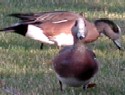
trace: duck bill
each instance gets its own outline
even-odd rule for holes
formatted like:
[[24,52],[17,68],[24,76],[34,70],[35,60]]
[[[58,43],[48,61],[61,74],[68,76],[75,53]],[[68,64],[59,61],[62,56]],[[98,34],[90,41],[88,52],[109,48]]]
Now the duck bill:
[[118,40],[113,40],[114,44],[116,45],[119,50],[122,50],[121,43],[120,39],[116,39]]
[[81,40],[85,38],[85,35],[84,34],[78,33],[77,35],[78,39],[80,39]]

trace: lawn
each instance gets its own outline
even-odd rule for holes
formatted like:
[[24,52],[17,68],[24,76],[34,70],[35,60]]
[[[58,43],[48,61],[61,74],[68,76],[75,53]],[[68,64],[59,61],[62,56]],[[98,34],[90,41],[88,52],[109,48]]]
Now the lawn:
[[[88,46],[95,52],[98,59],[100,63],[99,67],[99,71],[92,81],[98,85],[94,88],[83,91],[82,88],[68,88],[63,92],[60,91],[58,81],[52,68],[51,61],[58,52],[58,49],[54,46],[45,45],[43,50],[39,50],[40,43],[13,33],[0,33],[0,88],[0,95],[124,95],[125,93],[125,52],[117,50],[116,46],[112,42],[111,40],[105,37],[101,37],[95,42],[89,44]],[[0,27],[4,27],[10,25],[15,22],[17,22],[17,19],[7,17],[6,15],[10,13],[19,12],[40,12],[44,11],[63,10],[78,12],[83,12],[88,20],[92,21],[101,17],[106,17],[111,19],[115,21],[122,29],[122,43],[123,49],[125,46],[125,33],[124,28],[125,23],[124,18],[125,20],[125,14],[124,10],[125,0],[112,0],[112,2],[108,0],[52,0],[0,0]],[[4,84],[5,88],[2,88],[3,86]]]

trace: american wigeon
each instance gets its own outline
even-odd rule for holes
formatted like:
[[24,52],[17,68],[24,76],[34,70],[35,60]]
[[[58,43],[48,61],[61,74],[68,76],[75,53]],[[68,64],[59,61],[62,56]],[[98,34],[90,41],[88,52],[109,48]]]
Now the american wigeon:
[[[73,26],[72,31],[74,43],[72,46],[67,46],[65,47],[61,50],[60,51],[55,58],[54,58],[52,63],[58,80],[59,80],[60,85],[60,89],[63,90],[64,90],[65,85],[67,86],[78,87],[83,86],[83,90],[84,89],[95,86],[95,84],[94,83],[90,83],[91,81],[91,77],[92,79],[97,72],[98,70],[98,64],[99,64],[93,51],[88,49],[85,45],[85,43],[81,40],[84,40],[86,37],[87,33],[88,33],[84,24],[85,24],[84,19],[80,18],[76,21],[77,23],[77,24]],[[80,26],[81,25],[83,26]]]
[[[16,33],[20,34],[24,36],[30,37],[32,39],[40,41],[42,43],[51,44],[55,44],[56,41],[56,43],[58,47],[72,45],[73,43],[73,37],[71,31],[71,29],[75,22],[78,17],[82,15],[72,12],[64,11],[55,11],[53,12],[33,13],[21,14],[11,14],[8,16],[13,16],[21,19],[21,22],[12,26],[2,29],[0,31],[5,31],[12,30]],[[120,40],[118,43],[118,41],[120,38],[120,34],[119,29],[117,33],[112,28],[112,26],[116,28],[118,28],[118,26],[116,24],[109,20],[107,20],[107,22],[103,20],[98,20],[94,22],[96,23],[92,23],[87,20],[85,20],[86,26],[86,28],[88,32],[88,34],[84,41],[87,43],[93,42],[93,41],[97,40],[100,35],[100,33],[103,33],[110,38],[111,38],[118,48],[121,49]],[[109,25],[108,21],[114,23]],[[43,46],[43,44],[41,44],[41,49]],[[109,29],[106,28],[106,24],[107,26]],[[53,42],[54,40],[55,42]]]

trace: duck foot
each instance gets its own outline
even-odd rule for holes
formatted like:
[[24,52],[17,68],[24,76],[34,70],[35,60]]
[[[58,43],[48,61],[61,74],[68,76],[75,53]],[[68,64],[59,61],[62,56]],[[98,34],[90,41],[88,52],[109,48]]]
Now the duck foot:
[[83,90],[88,90],[86,89],[91,88],[96,87],[96,84],[95,83],[91,83],[83,86]]

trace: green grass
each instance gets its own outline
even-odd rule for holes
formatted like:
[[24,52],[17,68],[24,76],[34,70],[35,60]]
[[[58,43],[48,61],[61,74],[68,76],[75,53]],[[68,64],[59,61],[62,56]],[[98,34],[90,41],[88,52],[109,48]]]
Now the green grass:
[[[0,63],[1,61],[0,68],[0,79],[4,81],[9,90],[14,89],[14,91],[21,93],[23,95],[50,95],[48,94],[55,95],[61,95],[59,94],[66,95],[124,95],[125,91],[125,85],[124,87],[125,79],[125,72],[124,74],[125,68],[124,59],[125,53],[118,50],[116,50],[115,46],[112,44],[110,40],[106,39],[105,40],[105,36],[89,46],[94,47],[94,52],[95,52],[100,63],[100,69],[98,73],[93,80],[97,85],[97,87],[92,89],[88,89],[87,91],[83,91],[82,88],[70,88],[66,89],[63,93],[59,90],[59,85],[51,66],[51,61],[53,57],[57,54],[58,50],[56,49],[45,49],[41,51],[38,47],[39,43],[35,44],[32,40],[28,41],[30,43],[31,47],[32,48],[27,48],[27,40],[22,38],[23,44],[19,44],[18,40],[14,40],[11,42],[4,39],[2,43],[6,43],[1,46],[0,53]],[[0,95],[6,95],[6,92],[5,92],[1,90]],[[7,35],[10,40],[13,35]],[[101,46],[102,41],[103,42],[103,46]],[[17,35],[14,35],[15,39]],[[12,42],[15,41],[14,43]],[[7,46],[8,43],[8,48]]]
[[[124,95],[125,91],[125,53],[123,50],[122,52],[118,50],[112,42],[112,41],[105,37],[101,37],[95,42],[88,45],[89,47],[93,49],[100,63],[100,69],[96,76],[94,77],[92,81],[96,83],[97,87],[83,91],[82,88],[68,88],[63,92],[60,91],[58,81],[52,68],[51,61],[58,52],[58,48],[57,50],[55,46],[52,46],[46,45],[43,50],[39,49],[40,45],[41,44],[36,41],[34,41],[27,38],[25,38],[17,34],[7,33],[0,33],[0,80],[1,80],[5,83],[6,89],[7,89],[11,92],[16,93],[23,95]],[[121,28],[122,26],[122,35],[123,33],[124,35],[124,29],[125,21],[123,20],[125,16],[124,14],[125,14],[123,10],[125,9],[124,4],[125,4],[124,0],[119,0],[122,2],[118,2],[118,0],[109,1],[109,0],[101,1],[95,5],[96,2],[92,2],[92,0],[64,0],[68,3],[64,3],[63,0],[45,0],[47,1],[41,0],[1,0],[0,7],[0,27],[8,26],[9,25],[17,21],[17,19],[16,19],[5,17],[8,13],[19,12],[38,12],[56,10],[65,10],[85,13],[86,17],[91,20],[95,20],[93,18],[105,17],[109,17],[109,18],[114,20]],[[9,92],[9,94],[5,91],[0,88],[0,95],[11,95]],[[124,48],[125,46],[125,36],[123,35],[122,37],[122,44]],[[106,9],[104,8],[106,5]],[[1,87],[1,82],[0,85]]]

